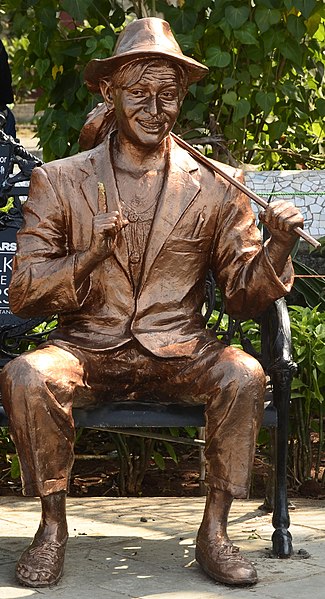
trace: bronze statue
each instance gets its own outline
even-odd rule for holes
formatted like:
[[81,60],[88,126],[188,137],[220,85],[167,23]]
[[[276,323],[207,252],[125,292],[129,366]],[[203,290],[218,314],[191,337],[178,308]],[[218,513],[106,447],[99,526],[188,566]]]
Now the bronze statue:
[[[197,539],[196,559],[209,576],[222,583],[237,585],[254,584],[257,580],[256,568],[234,548],[227,534],[227,518],[233,498],[247,497],[256,436],[263,413],[265,376],[258,362],[238,349],[223,346],[205,326],[201,313],[207,272],[211,269],[226,299],[227,309],[232,315],[244,317],[260,314],[272,301],[290,291],[294,274],[289,256],[296,239],[295,227],[303,224],[300,212],[285,200],[272,203],[261,218],[267,225],[272,237],[262,246],[248,198],[181,148],[170,135],[189,84],[203,77],[207,68],[182,54],[165,20],[146,18],[130,23],[120,36],[113,58],[90,61],[84,77],[91,91],[100,91],[106,103],[83,130],[83,143],[91,149],[34,169],[10,288],[10,301],[13,312],[23,317],[59,314],[59,325],[46,344],[13,360],[2,373],[3,400],[20,459],[24,494],[41,496],[42,514],[40,525],[32,543],[19,560],[16,571],[19,582],[32,588],[54,584],[61,578],[68,534],[65,507],[73,458],[74,428],[71,408],[121,398],[129,400],[152,395],[173,401],[207,403],[206,416],[207,501]],[[242,177],[241,172],[223,165],[233,176]]]

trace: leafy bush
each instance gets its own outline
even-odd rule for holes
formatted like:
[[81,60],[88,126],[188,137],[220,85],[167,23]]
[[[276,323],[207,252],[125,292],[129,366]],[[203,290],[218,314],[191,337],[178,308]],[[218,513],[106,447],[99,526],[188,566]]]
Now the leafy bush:
[[[324,433],[323,429],[325,386],[325,312],[320,312],[317,307],[313,308],[297,306],[290,306],[290,314],[294,359],[298,366],[297,376],[293,380],[292,387],[291,450],[290,454],[293,476],[296,483],[300,483],[311,477],[312,468],[314,464],[314,479],[318,479],[320,468],[321,455],[324,450]],[[316,459],[312,452],[311,435],[314,431],[318,439],[318,447]]]
[[83,82],[83,69],[91,58],[101,58],[111,55],[117,34],[130,19],[157,13],[169,21],[184,52],[209,66],[211,74],[200,83],[191,86],[178,123],[177,132],[197,143],[208,144],[207,149],[223,161],[253,163],[265,169],[307,167],[324,168],[324,133],[325,101],[323,90],[325,26],[325,6],[316,0],[257,0],[244,3],[240,0],[178,0],[176,7],[165,0],[156,3],[135,2],[125,11],[123,1],[60,0],[4,0],[2,21],[11,41],[10,49],[16,93],[21,98],[36,90],[37,96],[38,132],[46,160],[75,153],[78,149],[78,134],[87,114],[100,98],[91,97]]
[[8,464],[8,468],[4,468],[4,469],[1,473],[1,480],[8,476],[14,479],[20,477],[20,469],[17,455],[15,451],[15,447],[9,435],[8,428],[6,427],[0,427],[0,460]]
[[[288,306],[291,325],[293,359],[297,366],[297,373],[293,379],[290,410],[290,435],[289,448],[290,482],[294,488],[309,478],[319,479],[321,460],[325,448],[324,431],[325,368],[325,311],[320,310],[318,306]],[[241,323],[242,337],[248,337],[253,350],[260,352],[260,333],[258,324],[250,320]],[[269,455],[271,452],[269,447],[270,439],[262,430],[257,444],[264,446],[263,452]],[[237,332],[231,343],[242,348],[243,340]],[[228,325],[228,316],[221,319],[220,328],[225,330]],[[325,282],[320,282],[318,292],[324,297]],[[212,327],[216,322],[219,314],[215,311],[210,320]],[[317,297],[316,292],[313,297]]]

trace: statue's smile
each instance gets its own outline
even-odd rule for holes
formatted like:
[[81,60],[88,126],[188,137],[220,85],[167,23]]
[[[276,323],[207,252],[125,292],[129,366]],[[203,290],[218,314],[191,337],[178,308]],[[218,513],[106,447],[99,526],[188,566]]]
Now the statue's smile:
[[160,121],[155,120],[137,119],[137,121],[144,130],[151,132],[155,132],[160,130],[164,125],[164,121],[158,120]]

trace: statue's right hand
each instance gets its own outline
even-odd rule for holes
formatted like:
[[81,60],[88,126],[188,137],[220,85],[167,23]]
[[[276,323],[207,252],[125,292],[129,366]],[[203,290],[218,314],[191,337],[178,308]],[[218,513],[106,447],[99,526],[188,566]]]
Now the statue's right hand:
[[127,220],[123,219],[119,212],[116,211],[108,213],[100,213],[94,216],[92,222],[92,230],[91,241],[88,249],[76,253],[75,258],[75,268],[74,272],[76,289],[78,289],[97,265],[108,257],[114,252],[117,238],[121,230],[128,224]]
[[110,256],[114,251],[118,234],[128,223],[128,221],[122,217],[118,211],[112,211],[114,212],[100,213],[93,217],[92,228],[92,234],[89,252],[92,258],[98,260],[102,260]]

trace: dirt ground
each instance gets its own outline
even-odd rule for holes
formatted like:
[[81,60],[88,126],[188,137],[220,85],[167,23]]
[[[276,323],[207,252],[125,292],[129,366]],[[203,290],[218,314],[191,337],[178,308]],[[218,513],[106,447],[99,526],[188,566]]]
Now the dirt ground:
[[[119,481],[120,463],[116,452],[111,444],[98,442],[94,447],[89,447],[89,436],[85,443],[77,444],[76,451],[76,457],[72,472],[70,491],[70,496],[86,496],[91,497],[106,496],[117,497],[121,495]],[[175,449],[177,456],[177,464],[165,453],[164,458],[164,469],[159,468],[153,459],[149,462],[141,487],[140,495],[144,497],[160,496],[193,497],[204,494],[204,484],[200,483],[200,473],[199,452],[197,448],[177,445]],[[10,463],[0,459],[0,496],[21,495],[21,485],[20,478],[11,478],[10,473]],[[253,479],[253,487],[254,497],[263,497],[264,491],[264,481],[268,471],[267,466],[263,466],[260,459],[256,458]]]
[[[177,464],[170,458],[165,458],[165,470],[160,470],[152,459],[146,472],[139,494],[144,497],[196,497],[204,494],[204,484],[200,483],[199,476],[199,462],[198,451],[179,455]],[[115,456],[104,459],[89,458],[82,456],[76,458],[72,473],[70,489],[70,496],[77,497],[117,497],[121,495],[119,487],[119,463]],[[254,466],[251,493],[251,498],[264,500],[266,479],[269,473],[269,468],[260,458],[256,457]],[[10,475],[10,465],[5,462],[0,462],[0,496],[18,496],[22,495],[20,478],[13,479]],[[297,495],[292,492],[291,496]]]
[[[165,461],[166,466],[164,470],[160,470],[153,462],[148,466],[141,488],[140,496],[147,497],[160,496],[189,497],[200,496],[202,487],[199,480],[199,463],[197,458],[193,456],[181,456],[177,465],[168,457]],[[118,480],[119,480],[119,465],[117,459],[76,459],[73,469],[70,488],[70,496],[78,497],[83,496],[93,497],[106,496],[116,497],[120,496]],[[21,484],[19,478],[14,479],[9,476],[9,468],[8,464],[0,462],[0,471],[3,477],[0,481],[0,496],[21,495]],[[258,496],[263,497],[261,488]]]
[[[90,431],[86,431],[76,443],[76,457],[72,473],[70,489],[70,496],[79,497],[117,497],[121,495],[119,482],[120,464],[115,446],[108,434]],[[200,472],[199,453],[198,448],[179,445],[174,445],[178,460],[176,464],[165,452],[164,459],[164,469],[159,468],[152,458],[149,463],[138,495],[145,497],[171,497],[194,497],[204,494],[204,484],[200,483]],[[252,499],[264,499],[267,481],[269,480],[271,470],[267,458],[261,451],[257,450],[254,463],[250,495]],[[21,485],[20,478],[11,478],[10,473],[10,464],[4,459],[0,460],[0,496],[21,495]],[[305,481],[299,490],[288,488],[289,497],[293,498],[297,495],[325,500],[325,490],[312,479]],[[154,448],[163,454],[162,446]]]

